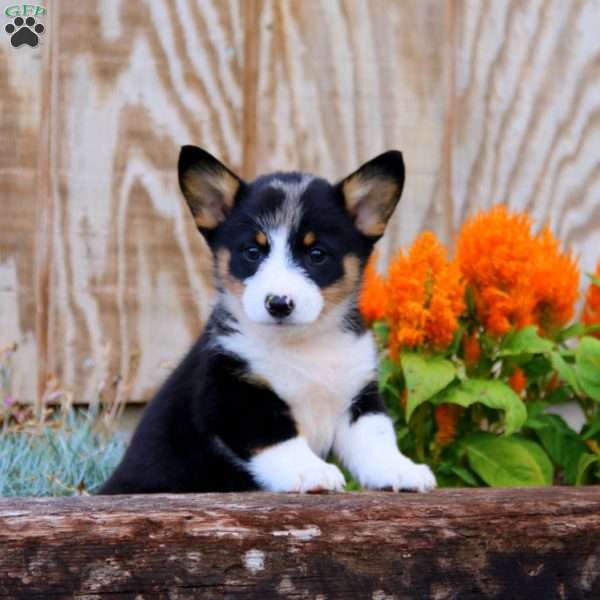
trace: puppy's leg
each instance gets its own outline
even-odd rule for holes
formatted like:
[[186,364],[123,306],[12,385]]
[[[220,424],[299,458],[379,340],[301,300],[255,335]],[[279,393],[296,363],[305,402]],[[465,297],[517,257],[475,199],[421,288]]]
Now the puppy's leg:
[[324,461],[311,450],[305,438],[298,436],[271,446],[256,453],[248,462],[249,470],[260,486],[268,491],[299,492],[314,492],[332,490],[342,490],[345,482],[343,474],[337,467]]
[[334,445],[334,451],[340,459],[362,486],[372,489],[381,489],[406,490],[424,492],[433,489],[436,484],[434,475],[428,466],[416,464],[406,457],[399,451],[392,422],[386,414],[375,383],[366,386],[356,399],[336,430]]
[[232,357],[222,356],[219,363],[222,375],[216,374],[220,385],[218,411],[215,424],[215,433],[239,460],[260,488],[268,491],[299,492],[338,490],[344,487],[344,477],[338,468],[325,462],[311,450],[305,438],[300,435],[289,406],[267,385],[255,383],[247,374],[240,376],[246,366]]

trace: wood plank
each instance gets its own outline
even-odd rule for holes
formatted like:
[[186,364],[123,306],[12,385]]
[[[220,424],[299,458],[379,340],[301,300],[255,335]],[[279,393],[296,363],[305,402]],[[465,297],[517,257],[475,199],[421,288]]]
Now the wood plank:
[[581,0],[570,2],[538,0],[530,1],[482,2],[474,0],[456,2],[457,37],[456,86],[453,108],[455,123],[452,151],[452,193],[455,209],[452,217],[455,228],[476,209],[505,201],[510,207],[529,210],[539,228],[548,221],[564,244],[581,256],[582,271],[592,271],[600,255],[600,157],[597,151],[600,141],[600,45],[597,40],[600,23],[600,3]]
[[413,0],[399,3],[392,0],[358,1],[350,0],[321,2],[317,0],[265,1],[261,9],[256,141],[256,172],[292,169],[306,170],[336,180],[350,173],[363,162],[388,149],[396,148],[403,151],[407,167],[407,181],[402,201],[380,246],[385,256],[409,242],[424,228],[434,230],[444,238],[448,237],[442,186],[443,144],[446,105],[448,38],[449,4],[433,1]]
[[33,399],[36,394],[37,369],[36,320],[36,233],[38,222],[38,205],[37,200],[38,134],[41,123],[43,57],[44,46],[12,48],[2,26],[2,42],[0,46],[0,170],[1,231],[0,236],[0,350],[16,342],[20,348],[12,357],[8,366],[12,372],[9,380],[1,382],[3,392],[18,398]]
[[59,177],[52,235],[53,248],[48,370],[66,387],[75,390],[75,401],[94,401],[100,388],[110,395],[116,381],[121,388],[120,395],[134,401],[146,400],[198,334],[210,309],[212,293],[209,256],[181,198],[176,179],[176,163],[180,144],[202,144],[237,168],[241,166],[241,145],[243,30],[237,4],[203,2],[182,7],[171,2],[100,3],[92,9],[89,3],[70,1],[54,6],[69,26],[60,29],[59,97],[52,109],[61,132],[54,169]]
[[75,598],[149,597],[180,598],[321,598],[350,600],[356,598],[594,598],[600,596],[600,493],[591,488],[443,490],[426,495],[379,493],[352,493],[321,495],[263,494],[135,496],[79,498],[0,499],[0,596],[36,598],[66,597]]

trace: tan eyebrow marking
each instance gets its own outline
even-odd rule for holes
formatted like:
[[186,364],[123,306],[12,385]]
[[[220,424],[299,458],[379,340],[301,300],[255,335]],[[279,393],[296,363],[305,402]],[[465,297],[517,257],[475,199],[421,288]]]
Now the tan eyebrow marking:
[[308,232],[304,237],[303,242],[305,246],[309,246],[313,244],[315,242],[316,238],[315,234],[312,232]]
[[261,246],[266,246],[267,244],[267,237],[265,233],[261,231],[258,231],[256,235],[256,242]]

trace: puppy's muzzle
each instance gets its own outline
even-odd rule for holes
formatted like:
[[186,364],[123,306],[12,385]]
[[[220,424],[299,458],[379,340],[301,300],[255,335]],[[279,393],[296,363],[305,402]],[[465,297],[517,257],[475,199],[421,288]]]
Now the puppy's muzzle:
[[274,318],[281,319],[288,317],[294,309],[294,303],[292,299],[287,296],[268,295],[265,300],[265,306],[269,314]]

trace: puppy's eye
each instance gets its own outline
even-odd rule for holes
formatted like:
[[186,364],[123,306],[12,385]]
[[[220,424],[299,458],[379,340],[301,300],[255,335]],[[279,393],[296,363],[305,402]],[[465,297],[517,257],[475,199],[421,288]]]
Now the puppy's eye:
[[317,247],[313,247],[309,250],[308,255],[310,262],[316,265],[322,264],[326,261],[328,254],[321,248]]
[[256,246],[249,246],[244,248],[242,252],[245,259],[251,262],[256,262],[261,259],[262,255],[262,251]]

